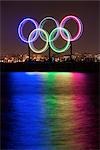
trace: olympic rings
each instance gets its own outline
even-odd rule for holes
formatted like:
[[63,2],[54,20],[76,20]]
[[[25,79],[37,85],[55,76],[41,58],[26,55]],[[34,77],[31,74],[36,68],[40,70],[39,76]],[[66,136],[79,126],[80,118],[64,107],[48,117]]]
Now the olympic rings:
[[[45,24],[47,20],[51,20],[55,23],[57,28],[59,27],[59,24],[57,20],[56,20],[52,17],[46,17],[40,22],[39,27],[40,28],[42,28],[43,30],[44,24]],[[57,39],[59,35],[58,31],[54,39],[50,39],[53,41]],[[46,41],[41,33],[40,35],[42,39],[42,40]]]
[[[68,49],[70,45],[70,34],[68,30],[64,28],[59,27],[57,28],[56,28],[53,30],[52,31],[50,34],[49,38],[49,42],[50,46],[55,52],[60,53],[61,53]],[[54,35],[57,30],[59,30],[65,32],[68,37],[67,44],[65,47],[60,50],[57,49],[54,45],[52,40],[51,39],[53,35],[54,37]]]
[[[65,18],[61,21],[60,26],[61,27],[63,28],[66,22],[67,22],[71,19],[72,19],[77,23],[79,31],[78,29],[78,31],[76,35],[74,35],[76,36],[72,38],[72,36],[70,40],[70,41],[74,41],[78,39],[79,39],[79,38],[81,35],[83,31],[83,26],[80,19],[74,16],[65,16],[67,17],[63,17]],[[64,33],[62,31],[61,33],[62,39],[63,37],[66,41],[67,39]]]
[[[26,43],[29,43],[29,40],[26,39],[23,34],[22,30],[26,22],[27,23],[29,21],[34,25],[35,25],[36,30],[38,27],[38,23],[34,20],[30,18],[25,18],[27,19],[22,20],[20,24],[19,25],[18,30],[18,34],[21,40]],[[31,38],[31,42],[34,41],[37,35],[35,35],[35,36],[32,40]]]
[[[29,45],[32,51],[36,53],[40,53],[45,52],[48,48],[48,33],[44,30],[40,28],[36,28],[38,29],[35,29],[30,33],[28,41],[29,41]],[[34,46],[34,44],[32,44],[31,39],[33,39],[33,36],[35,32],[36,32],[39,31],[41,32],[38,32],[38,34],[42,32],[43,32],[46,38],[46,43],[44,47],[45,48],[40,49],[42,50],[37,50]]]
[[[59,24],[57,20],[56,20],[52,17],[47,17],[42,20],[38,26],[38,24],[34,19],[28,18],[25,19],[21,21],[18,27],[18,34],[21,40],[24,42],[29,44],[29,46],[33,52],[37,53],[41,53],[46,51],[48,48],[48,44],[54,52],[59,53],[65,52],[65,51],[69,49],[70,45],[71,40],[72,41],[75,41],[79,39],[82,34],[83,30],[83,25],[81,21],[78,17],[70,15],[71,16],[68,16],[64,17],[60,23],[60,26]],[[67,23],[70,19],[72,19],[76,22],[78,26],[78,30],[75,36],[73,38],[72,36],[68,30],[64,28],[66,22]],[[35,29],[29,34],[28,39],[24,37],[22,30],[23,32],[23,28],[25,24],[25,23],[29,22],[28,21],[32,23],[35,27]],[[53,29],[50,34],[46,31],[43,29],[44,25],[45,24],[47,20],[51,20],[56,24],[56,28]],[[60,34],[62,38],[66,41],[67,41],[67,43],[65,47],[61,49],[56,48],[54,44],[54,41],[57,40],[57,39]],[[41,50],[37,50],[34,46],[34,42],[36,41],[39,36],[40,36],[41,39],[46,42],[45,46]]]

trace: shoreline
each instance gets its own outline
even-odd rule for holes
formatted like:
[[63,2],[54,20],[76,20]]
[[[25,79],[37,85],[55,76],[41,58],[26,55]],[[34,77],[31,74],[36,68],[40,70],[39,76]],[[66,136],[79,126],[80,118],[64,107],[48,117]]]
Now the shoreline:
[[83,72],[99,72],[100,66],[100,62],[87,62],[89,63],[85,62],[60,62],[56,63],[46,62],[27,62],[21,63],[23,62],[20,62],[16,63],[0,63],[1,72],[10,72],[12,71],[17,72],[21,71],[22,72],[26,71],[41,72],[53,72],[51,71],[56,72],[78,72],[76,71]]

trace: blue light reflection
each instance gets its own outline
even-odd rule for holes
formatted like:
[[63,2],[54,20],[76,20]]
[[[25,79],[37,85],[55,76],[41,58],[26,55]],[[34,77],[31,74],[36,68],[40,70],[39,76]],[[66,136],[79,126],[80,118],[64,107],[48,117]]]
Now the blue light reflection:
[[[34,76],[29,76],[28,74],[19,72],[21,73],[11,73],[10,75],[11,85],[12,101],[13,109],[13,113],[11,112],[10,116],[12,120],[13,120],[11,125],[12,127],[12,129],[10,129],[9,134],[13,133],[12,134],[12,138],[10,135],[9,144],[8,148],[22,149],[20,150],[27,148],[25,149],[31,150],[29,149],[42,150],[48,149],[46,148],[50,143],[50,138],[48,134],[46,133],[49,133],[49,128],[46,127],[45,119],[46,117],[44,105],[43,88],[43,83],[41,82],[41,78],[42,78],[41,74],[35,73]],[[25,89],[24,87],[25,85]],[[11,142],[11,146],[10,144]],[[13,142],[13,146],[12,144]]]

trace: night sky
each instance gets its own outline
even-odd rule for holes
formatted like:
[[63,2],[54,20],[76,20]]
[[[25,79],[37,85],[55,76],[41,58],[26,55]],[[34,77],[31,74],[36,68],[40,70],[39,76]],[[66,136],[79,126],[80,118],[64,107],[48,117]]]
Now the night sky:
[[[9,54],[23,54],[27,52],[27,44],[24,43],[19,39],[17,31],[18,25],[23,18],[30,17],[36,19],[39,23],[44,17],[48,16],[52,16],[60,22],[63,18],[64,17],[68,15],[73,15],[77,16],[82,20],[84,27],[84,31],[82,37],[78,40],[72,43],[73,45],[73,53],[76,52],[85,53],[89,52],[90,53],[98,53],[99,49],[99,22],[99,10],[100,2],[98,1],[87,1],[89,2],[83,1],[56,1],[29,1],[2,1],[1,4],[1,48],[0,50],[2,55]],[[75,26],[75,25],[76,24],[72,25]]]

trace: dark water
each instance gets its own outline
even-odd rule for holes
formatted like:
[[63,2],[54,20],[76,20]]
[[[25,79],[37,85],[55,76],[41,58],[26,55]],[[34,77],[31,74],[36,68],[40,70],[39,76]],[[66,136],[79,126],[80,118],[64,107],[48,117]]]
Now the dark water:
[[99,132],[98,120],[99,100],[98,90],[99,78],[98,74],[92,73],[66,73],[52,72],[38,73],[21,72],[17,73],[11,72],[13,73],[1,73],[1,81],[2,89],[1,87],[2,109],[1,113],[2,117],[1,119],[2,121],[2,149],[4,150],[8,149],[9,150],[99,150],[98,132]]

